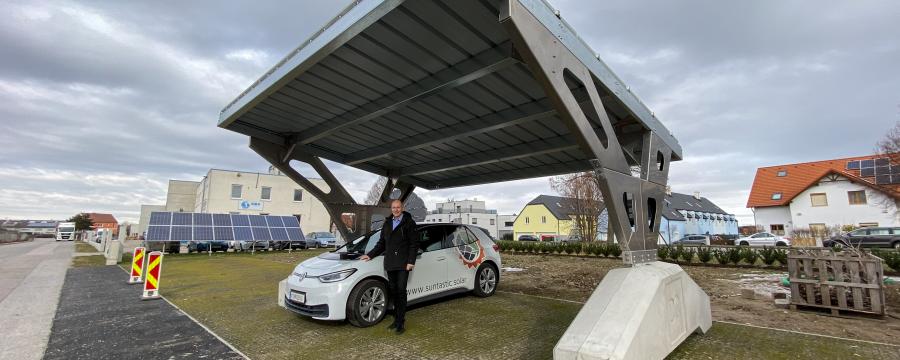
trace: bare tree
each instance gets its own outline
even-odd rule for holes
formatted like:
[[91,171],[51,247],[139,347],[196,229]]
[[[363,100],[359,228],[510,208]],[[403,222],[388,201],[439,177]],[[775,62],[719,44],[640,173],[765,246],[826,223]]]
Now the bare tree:
[[557,176],[550,178],[550,186],[563,197],[568,198],[565,204],[559,204],[567,209],[572,221],[570,236],[586,241],[596,241],[600,216],[603,210],[603,198],[594,174],[590,172],[584,172]]
[[[876,151],[878,154],[889,158],[891,164],[896,164],[900,163],[900,121],[897,121],[892,129],[887,131],[883,138],[876,143]],[[895,218],[900,220],[900,201],[897,200],[897,190],[889,189],[895,192],[892,194],[885,194],[876,200],[881,207],[888,211],[893,211]]]

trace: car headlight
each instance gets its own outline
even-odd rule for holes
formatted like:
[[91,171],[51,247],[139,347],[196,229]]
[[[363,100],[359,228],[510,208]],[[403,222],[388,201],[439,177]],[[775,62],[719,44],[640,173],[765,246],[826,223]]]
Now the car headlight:
[[357,271],[357,269],[353,268],[351,269],[339,271],[318,276],[318,278],[321,282],[326,283],[335,282],[343,280],[347,278]]

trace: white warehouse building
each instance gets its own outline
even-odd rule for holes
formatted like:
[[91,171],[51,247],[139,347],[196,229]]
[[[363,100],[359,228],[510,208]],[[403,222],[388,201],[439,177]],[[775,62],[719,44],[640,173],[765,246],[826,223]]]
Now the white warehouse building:
[[486,209],[485,201],[474,200],[449,201],[436,204],[436,209],[428,212],[425,219],[424,223],[435,222],[449,222],[475,225],[488,230],[491,236],[497,239],[501,239],[505,236],[511,236],[513,232],[513,224],[517,215],[499,215],[496,210],[490,209]]

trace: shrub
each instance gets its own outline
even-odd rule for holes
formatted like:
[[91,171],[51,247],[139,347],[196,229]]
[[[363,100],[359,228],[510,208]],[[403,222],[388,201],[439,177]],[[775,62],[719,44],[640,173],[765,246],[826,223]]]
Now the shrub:
[[680,255],[681,255],[681,259],[683,259],[688,264],[692,262],[695,253],[695,249],[692,247],[688,247],[684,249],[683,249]]
[[657,256],[659,260],[663,260],[667,259],[670,250],[669,246],[665,245],[662,245],[658,247],[657,252]]
[[607,242],[603,242],[601,248],[601,255],[604,257],[608,257],[610,254],[612,249],[611,246],[613,245]]
[[684,252],[684,248],[682,245],[678,245],[669,250],[669,258],[677,263],[681,257],[683,252]]
[[774,249],[776,258],[781,265],[782,266],[787,266],[787,261],[788,253],[786,250],[782,249],[776,249],[778,248]]
[[599,256],[603,254],[603,247],[606,245],[602,243],[600,243],[599,242],[594,244],[592,250],[592,254],[596,256]]
[[697,248],[697,255],[700,262],[704,264],[708,263],[712,259],[713,255],[713,251],[708,247],[702,247],[702,246]]
[[574,250],[574,249],[570,243],[564,243],[562,246],[565,253],[571,255]]
[[741,261],[742,257],[741,249],[737,247],[733,247],[735,248],[729,248],[727,251],[728,255],[728,259],[732,264],[736,265]]
[[874,249],[872,252],[873,255],[877,256],[882,259],[885,264],[892,269],[896,271],[900,271],[900,252],[894,251],[885,251]]
[[618,244],[617,243],[613,243],[608,245],[609,249],[609,253],[614,257],[620,257],[622,251]]
[[713,254],[718,264],[723,264],[723,265],[728,263],[729,261],[729,254],[727,250],[725,249],[717,249]]
[[764,246],[761,250],[758,251],[760,257],[764,263],[768,266],[772,266],[777,259],[775,249]]
[[759,255],[756,250],[748,247],[746,247],[741,249],[741,258],[747,263],[754,266],[759,257]]

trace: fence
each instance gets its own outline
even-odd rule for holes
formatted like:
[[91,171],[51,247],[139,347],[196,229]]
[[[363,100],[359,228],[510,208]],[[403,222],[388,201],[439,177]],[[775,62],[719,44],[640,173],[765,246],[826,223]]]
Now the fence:
[[839,253],[822,250],[806,250],[792,249],[788,255],[788,268],[791,291],[791,307],[806,306],[829,309],[836,315],[840,310],[885,315],[885,296],[884,292],[882,259],[866,252],[846,251]]
[[22,233],[15,231],[0,230],[0,243],[14,242],[27,241],[32,239],[34,235],[27,233]]

